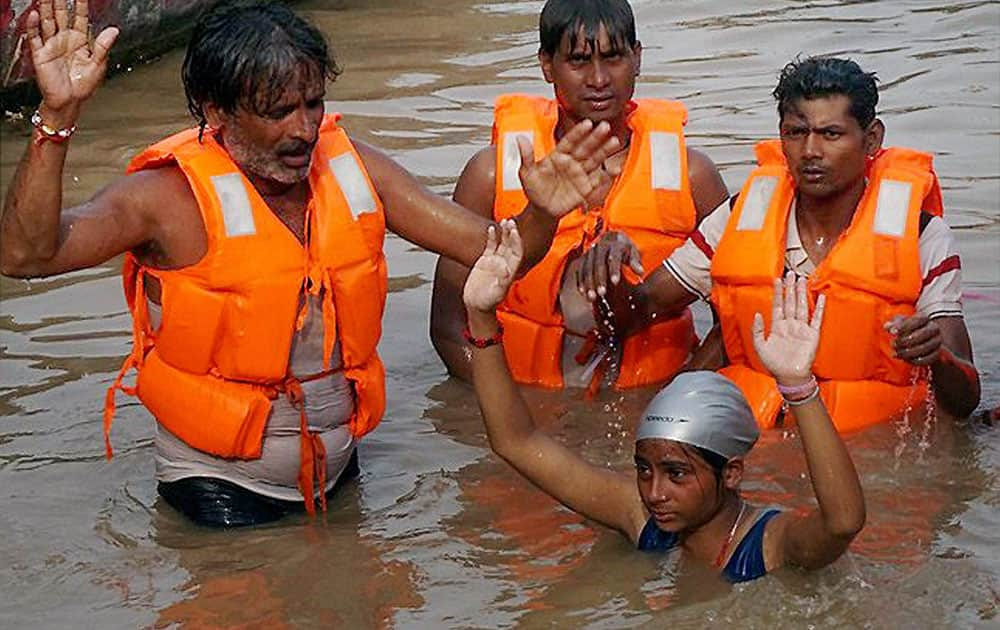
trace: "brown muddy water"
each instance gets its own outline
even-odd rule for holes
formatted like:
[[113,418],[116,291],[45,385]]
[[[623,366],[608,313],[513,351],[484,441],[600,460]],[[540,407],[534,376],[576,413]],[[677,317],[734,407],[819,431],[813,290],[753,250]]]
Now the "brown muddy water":
[[[633,552],[623,538],[559,508],[490,454],[471,389],[448,379],[426,336],[434,257],[392,236],[387,241],[392,286],[381,349],[388,368],[389,410],[381,426],[360,445],[362,477],[340,494],[324,519],[294,518],[256,530],[217,532],[194,528],[157,500],[153,475],[152,418],[135,402],[121,407],[113,434],[117,455],[108,463],[103,456],[100,415],[103,393],[129,346],[129,324],[117,275],[119,262],[43,281],[0,280],[0,623],[5,628],[510,627],[631,627],[884,628],[995,627],[1000,586],[999,431],[977,422],[929,421],[916,410],[908,425],[886,425],[848,439],[867,492],[869,523],[847,557],[815,575],[787,571],[735,589],[719,585],[696,571]],[[691,1],[635,1],[644,54],[639,96],[681,98],[690,108],[689,141],[715,158],[731,190],[737,190],[751,167],[751,144],[774,133],[777,121],[770,93],[779,67],[800,52],[848,54],[880,74],[888,143],[933,150],[964,264],[966,314],[984,384],[984,410],[1000,405],[1000,5],[994,2]],[[298,4],[330,37],[347,71],[328,93],[328,109],[341,111],[353,136],[384,148],[438,192],[448,194],[466,159],[489,139],[492,100],[504,91],[548,92],[535,63],[537,2],[426,0],[420,3],[348,0]],[[88,106],[73,143],[65,180],[67,202],[80,202],[121,171],[131,154],[188,123],[179,80],[180,51],[111,79]],[[591,460],[621,469],[629,466],[631,422],[651,393],[612,394],[586,404],[578,394],[531,393],[539,418]],[[775,432],[766,435],[750,459],[746,493],[754,502],[798,506],[810,492],[795,434]],[[10,117],[1,127],[0,179],[5,188],[29,134],[27,121]]]

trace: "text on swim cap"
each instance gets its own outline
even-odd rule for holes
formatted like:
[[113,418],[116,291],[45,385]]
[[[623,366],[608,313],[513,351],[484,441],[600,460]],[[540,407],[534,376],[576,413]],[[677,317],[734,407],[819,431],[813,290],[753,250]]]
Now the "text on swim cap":
[[686,418],[683,418],[670,416],[648,415],[643,420],[650,421],[672,423],[676,422],[679,423],[685,423],[690,421]]

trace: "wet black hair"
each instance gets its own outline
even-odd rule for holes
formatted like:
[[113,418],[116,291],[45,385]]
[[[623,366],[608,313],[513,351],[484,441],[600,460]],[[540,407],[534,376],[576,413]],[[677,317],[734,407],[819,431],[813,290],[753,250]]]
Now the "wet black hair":
[[189,110],[202,130],[207,126],[203,105],[211,103],[230,115],[240,107],[262,115],[279,100],[291,81],[301,80],[303,76],[319,76],[334,81],[341,71],[322,33],[281,2],[235,0],[217,3],[204,12],[195,25],[182,67],[182,78]]
[[570,49],[576,48],[578,35],[582,28],[587,44],[593,49],[597,48],[596,42],[601,24],[605,27],[614,51],[621,52],[633,49],[637,43],[634,15],[630,6],[626,0],[548,0],[542,10],[539,20],[540,52],[551,56],[556,53],[564,36],[568,34]]
[[863,71],[855,61],[845,58],[812,56],[804,59],[798,58],[787,64],[781,72],[778,83],[772,94],[777,101],[779,117],[782,121],[785,113],[794,108],[796,101],[842,94],[850,99],[850,113],[864,130],[876,117],[876,108],[879,98],[876,73]]
[[715,472],[717,479],[721,477],[722,472],[729,460],[725,456],[701,447],[691,445],[692,447],[711,468]]
[[694,445],[681,442],[677,442],[690,464],[693,457],[697,457],[703,460],[711,469],[714,475],[716,483],[715,493],[721,492],[722,482],[722,473],[729,459],[722,455],[710,450]]

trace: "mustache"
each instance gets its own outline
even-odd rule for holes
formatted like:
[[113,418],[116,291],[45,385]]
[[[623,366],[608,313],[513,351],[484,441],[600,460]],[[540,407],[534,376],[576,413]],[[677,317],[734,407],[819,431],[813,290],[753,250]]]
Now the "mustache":
[[278,146],[276,150],[277,155],[282,156],[299,156],[311,152],[314,144],[299,140],[295,140]]

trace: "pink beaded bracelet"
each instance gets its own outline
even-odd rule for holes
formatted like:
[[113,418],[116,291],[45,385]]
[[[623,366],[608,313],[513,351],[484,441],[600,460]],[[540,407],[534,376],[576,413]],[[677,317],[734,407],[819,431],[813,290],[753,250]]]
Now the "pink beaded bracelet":
[[813,374],[808,382],[799,385],[791,386],[785,386],[778,383],[777,386],[778,391],[784,396],[808,393],[819,386]]

